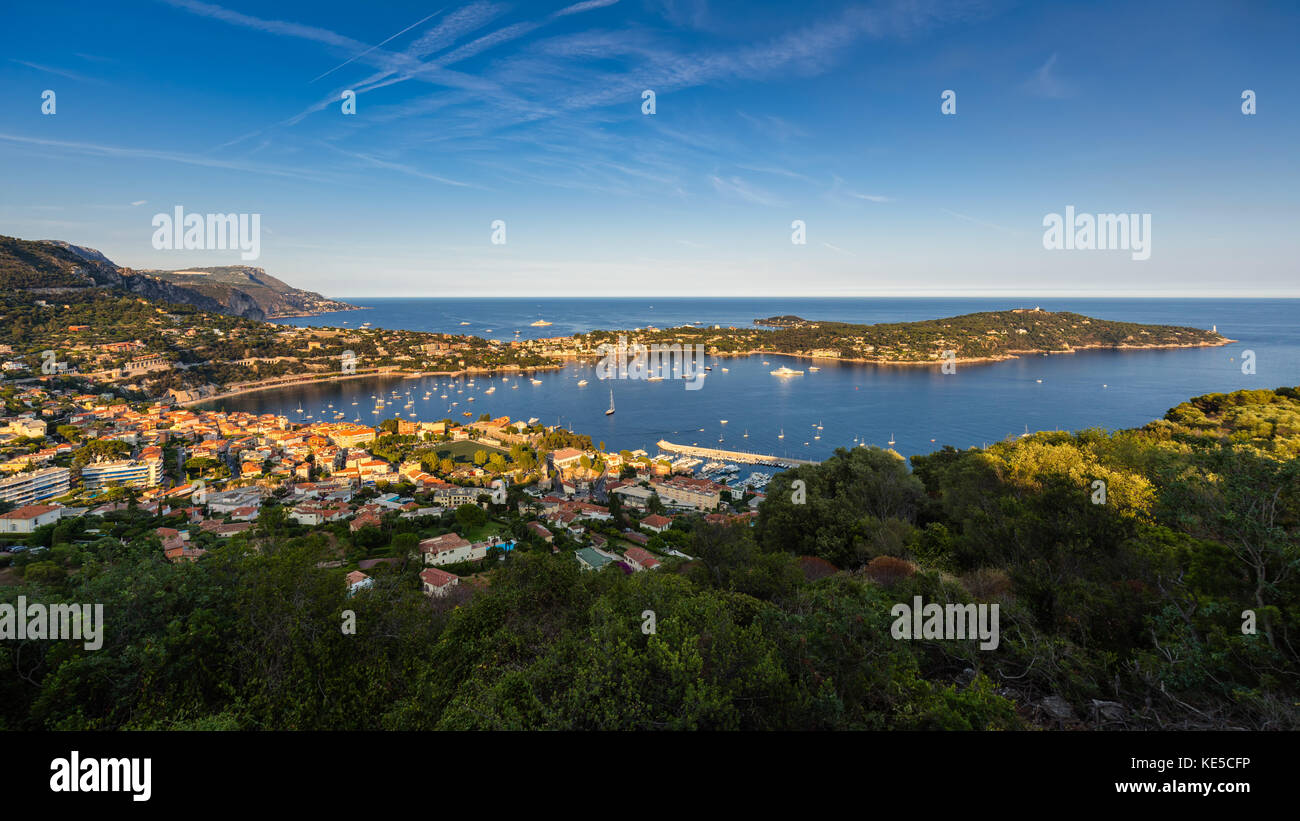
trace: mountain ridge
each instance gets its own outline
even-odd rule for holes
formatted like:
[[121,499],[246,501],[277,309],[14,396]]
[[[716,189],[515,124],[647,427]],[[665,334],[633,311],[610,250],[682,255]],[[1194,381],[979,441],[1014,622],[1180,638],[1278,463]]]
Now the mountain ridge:
[[292,286],[258,268],[243,265],[169,270],[138,270],[118,265],[97,249],[73,244],[63,240],[28,240],[0,235],[0,288],[49,293],[97,287],[122,290],[150,299],[190,305],[200,309],[257,320],[356,309],[352,305]]

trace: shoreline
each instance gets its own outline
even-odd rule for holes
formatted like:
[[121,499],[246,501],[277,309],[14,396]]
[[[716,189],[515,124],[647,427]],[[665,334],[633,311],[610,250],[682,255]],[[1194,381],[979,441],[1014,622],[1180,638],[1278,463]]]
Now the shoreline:
[[399,369],[351,374],[337,373],[315,379],[306,379],[285,384],[255,386],[233,391],[225,391],[216,395],[177,403],[177,407],[189,407],[234,397],[273,390],[294,388],[306,385],[324,384],[355,379],[388,377],[406,379],[425,377],[454,377],[468,375],[494,375],[498,373],[521,373],[537,371],[563,369],[564,364],[550,364],[524,367],[520,366],[505,366],[489,368],[466,368],[455,371],[422,371]]
[[1040,350],[1010,350],[1004,355],[948,359],[912,360],[893,360],[815,356],[811,354],[756,350],[744,352],[721,352],[712,355],[720,357],[763,356],[785,356],[793,358],[831,362],[846,362],[860,364],[908,367],[927,366],[940,366],[947,362],[958,364],[994,364],[1029,356],[1046,355],[1050,356],[1072,354],[1083,351],[1098,350],[1163,350],[1216,347],[1235,343],[1239,340],[1224,338],[1219,342],[1157,344],[1149,345],[1087,345],[1052,351]]
[[270,322],[293,318],[299,318],[323,316],[327,314],[340,313],[362,310],[370,310],[365,306],[350,306],[346,308],[327,311],[309,312],[289,314],[280,314],[265,317],[263,321]]

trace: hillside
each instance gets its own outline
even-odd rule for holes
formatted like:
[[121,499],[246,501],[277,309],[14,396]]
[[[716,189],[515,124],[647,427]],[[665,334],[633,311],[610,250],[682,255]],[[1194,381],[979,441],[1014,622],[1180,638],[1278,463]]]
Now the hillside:
[[326,298],[317,293],[295,288],[270,275],[262,268],[238,265],[172,270],[147,270],[142,273],[191,289],[224,303],[232,291],[242,292],[255,300],[268,318],[349,310],[356,306]]
[[67,289],[106,288],[126,291],[148,299],[188,305],[204,310],[257,320],[324,311],[348,310],[354,307],[305,290],[293,288],[258,268],[234,266],[173,271],[140,271],[118,266],[97,250],[57,240],[33,241],[0,235],[0,289],[35,292],[55,292]]
[[191,289],[186,288],[115,265],[97,250],[76,246],[60,241],[32,241],[0,236],[0,289],[38,293],[101,288],[125,291],[152,300],[189,305],[204,310],[241,316],[252,319],[263,319],[265,314],[251,297],[241,293],[232,293],[226,301],[220,301]]
[[1025,353],[1061,353],[1094,348],[1187,347],[1221,345],[1231,341],[1216,333],[1195,328],[1111,321],[1069,312],[1050,312],[1035,308],[977,313],[927,321],[865,325],[827,322],[787,328],[773,332],[765,347],[774,351],[797,353],[819,350],[836,351],[840,358],[899,363],[922,362],[936,360],[945,349],[955,351],[956,357],[963,360],[1008,358]]
[[[754,321],[775,329],[684,327],[638,333],[635,341],[703,345],[716,354],[772,353],[896,365],[936,364],[950,351],[957,362],[999,361],[1026,354],[1066,353],[1089,349],[1109,349],[1218,346],[1232,342],[1217,332],[1188,327],[1145,324],[1100,319],[1069,312],[1055,312],[1023,308],[970,314],[931,320],[870,325],[809,320],[787,315]],[[579,337],[591,345],[612,341],[628,331],[595,331]]]

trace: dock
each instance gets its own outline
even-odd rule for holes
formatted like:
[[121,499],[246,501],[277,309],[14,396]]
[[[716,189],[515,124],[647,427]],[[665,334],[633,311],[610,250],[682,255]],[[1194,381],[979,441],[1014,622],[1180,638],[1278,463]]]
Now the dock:
[[789,468],[805,465],[819,464],[818,461],[748,452],[734,451],[703,447],[680,445],[663,440],[658,440],[657,445],[662,451],[723,461],[776,466]]

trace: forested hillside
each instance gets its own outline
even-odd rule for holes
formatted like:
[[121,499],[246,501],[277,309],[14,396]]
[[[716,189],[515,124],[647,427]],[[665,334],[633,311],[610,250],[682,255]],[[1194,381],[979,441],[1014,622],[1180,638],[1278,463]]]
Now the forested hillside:
[[[692,556],[651,572],[581,572],[572,556],[523,539],[485,582],[446,600],[425,599],[407,570],[374,568],[375,586],[347,599],[332,535],[303,532],[272,505],[254,527],[192,565],[166,563],[152,530],[168,521],[127,509],[89,526],[83,518],[45,527],[38,538],[50,550],[20,563],[21,585],[0,589],[0,597],[105,603],[105,648],[93,653],[72,642],[0,642],[0,723],[9,728],[767,729],[1296,728],[1300,725],[1300,575],[1300,388],[1199,396],[1139,430],[1040,434],[979,449],[913,457],[913,472],[892,452],[861,447],[782,474],[770,485],[756,527],[686,522],[655,538]],[[975,640],[900,641],[891,636],[891,607],[919,595],[928,601],[999,603],[1002,635],[997,649],[981,650]],[[382,538],[409,547],[411,524],[386,520]],[[344,610],[356,612],[356,635],[340,630]],[[1252,611],[1256,630],[1243,633],[1243,611]],[[655,630],[643,631],[646,610],[655,614]],[[498,509],[511,528],[523,528],[517,517]]]

